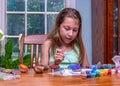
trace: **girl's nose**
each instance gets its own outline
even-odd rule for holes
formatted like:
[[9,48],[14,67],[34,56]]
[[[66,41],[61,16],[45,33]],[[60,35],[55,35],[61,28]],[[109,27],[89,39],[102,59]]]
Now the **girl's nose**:
[[74,35],[73,34],[73,31],[71,29],[68,34],[70,36]]

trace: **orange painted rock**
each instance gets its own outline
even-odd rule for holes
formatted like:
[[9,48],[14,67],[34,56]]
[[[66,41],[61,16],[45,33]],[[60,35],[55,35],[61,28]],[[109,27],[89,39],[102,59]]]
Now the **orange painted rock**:
[[28,67],[26,65],[22,64],[19,65],[19,70],[22,72],[27,72],[28,71]]

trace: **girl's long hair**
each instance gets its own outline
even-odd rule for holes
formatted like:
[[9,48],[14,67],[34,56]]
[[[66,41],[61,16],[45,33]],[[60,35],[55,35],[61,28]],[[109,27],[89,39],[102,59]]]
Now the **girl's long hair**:
[[56,48],[61,46],[62,44],[61,43],[61,39],[59,31],[60,33],[60,26],[63,22],[65,18],[65,17],[69,17],[75,19],[77,19],[79,22],[79,29],[78,33],[76,37],[70,44],[74,51],[78,54],[78,53],[74,47],[74,44],[77,44],[79,48],[79,53],[80,53],[79,57],[79,61],[81,65],[83,61],[82,61],[84,57],[85,53],[85,50],[84,45],[82,39],[82,28],[81,30],[82,25],[81,27],[82,23],[80,13],[76,10],[72,8],[66,8],[64,9],[57,15],[55,25],[54,27],[48,35],[48,38],[47,39],[51,40],[51,46],[50,47],[52,51],[53,56],[54,55]]

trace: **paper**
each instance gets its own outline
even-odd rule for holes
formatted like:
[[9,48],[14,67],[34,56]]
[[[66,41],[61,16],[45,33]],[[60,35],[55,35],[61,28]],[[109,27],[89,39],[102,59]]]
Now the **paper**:
[[112,59],[115,64],[116,67],[120,67],[120,55],[115,55]]
[[84,74],[87,70],[91,71],[91,69],[81,69],[81,71],[73,71],[69,69],[65,69],[61,70],[55,71],[49,73],[49,74],[62,76],[80,76]]

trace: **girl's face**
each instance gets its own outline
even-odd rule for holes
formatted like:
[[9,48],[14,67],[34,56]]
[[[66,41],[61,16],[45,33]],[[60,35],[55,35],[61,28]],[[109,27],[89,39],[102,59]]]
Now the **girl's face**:
[[63,22],[60,26],[60,34],[62,41],[66,44],[68,44],[72,42],[76,37],[78,33],[79,29],[79,21],[76,19],[68,17],[66,17]]

